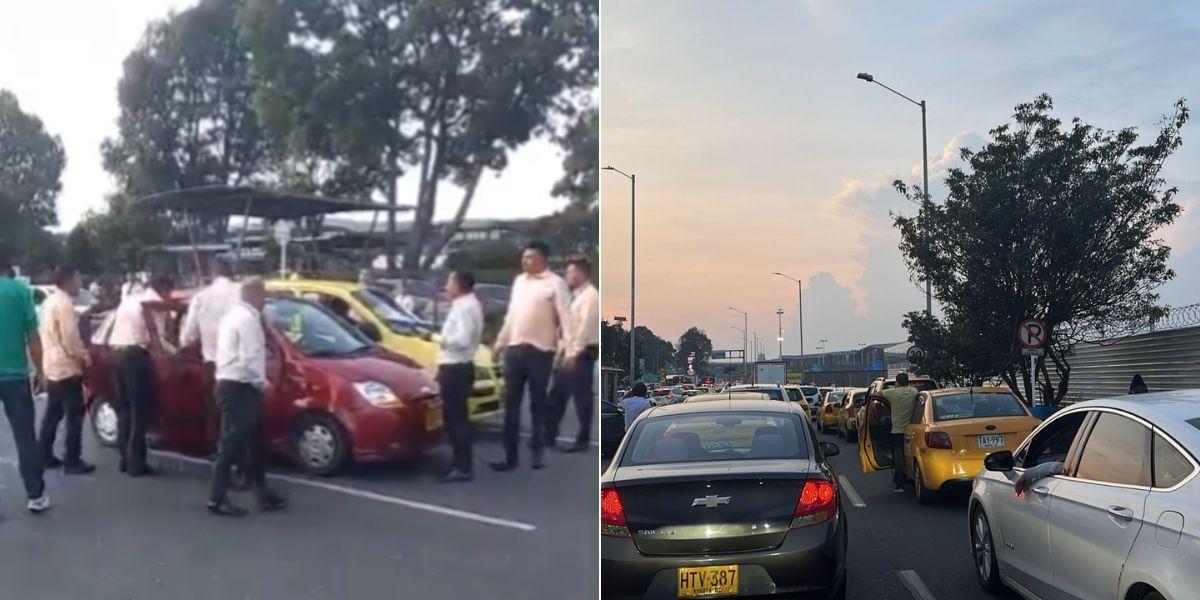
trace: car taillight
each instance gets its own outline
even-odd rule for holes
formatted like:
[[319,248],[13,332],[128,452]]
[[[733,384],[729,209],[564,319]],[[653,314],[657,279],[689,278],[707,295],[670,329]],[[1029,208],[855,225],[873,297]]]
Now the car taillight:
[[925,434],[925,445],[929,448],[952,449],[951,439],[946,432],[927,432]]
[[824,411],[827,414],[832,414],[833,412],[833,406],[831,405],[826,405]]
[[619,495],[616,489],[606,489],[601,491],[601,535],[613,537],[631,537]]
[[836,487],[828,480],[808,479],[805,483],[793,515],[789,529],[801,528],[821,523],[832,519],[837,514]]

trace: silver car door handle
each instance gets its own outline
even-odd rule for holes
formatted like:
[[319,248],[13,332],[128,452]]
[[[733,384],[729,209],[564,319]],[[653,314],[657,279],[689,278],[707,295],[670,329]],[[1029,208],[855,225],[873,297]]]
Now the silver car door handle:
[[1134,514],[1132,510],[1121,506],[1109,506],[1106,511],[1113,517],[1126,522],[1129,522],[1133,520]]
[[1044,496],[1048,494],[1049,490],[1048,487],[1043,486],[1039,486],[1031,489],[1032,492],[1040,496]]

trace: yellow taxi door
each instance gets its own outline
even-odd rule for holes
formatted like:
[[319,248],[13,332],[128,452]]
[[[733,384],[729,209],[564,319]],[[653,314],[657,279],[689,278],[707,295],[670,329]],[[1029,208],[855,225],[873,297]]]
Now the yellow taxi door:
[[892,465],[890,441],[890,427],[882,417],[889,415],[890,408],[887,401],[881,396],[872,396],[867,399],[866,405],[861,409],[858,426],[858,442],[860,463],[864,473],[870,473],[890,469]]

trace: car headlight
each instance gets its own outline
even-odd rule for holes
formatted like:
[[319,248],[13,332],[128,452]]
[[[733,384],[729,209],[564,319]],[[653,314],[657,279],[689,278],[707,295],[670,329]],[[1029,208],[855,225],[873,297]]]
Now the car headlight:
[[387,386],[382,383],[375,381],[367,381],[363,382],[355,382],[354,386],[359,395],[373,405],[380,408],[394,407],[402,405],[400,398]]

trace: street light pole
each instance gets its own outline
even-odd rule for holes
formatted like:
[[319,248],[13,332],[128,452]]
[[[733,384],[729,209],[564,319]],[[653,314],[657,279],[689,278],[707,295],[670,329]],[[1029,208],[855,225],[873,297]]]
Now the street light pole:
[[[917,101],[878,81],[870,73],[858,73],[857,78],[867,82],[876,84],[920,107],[921,111],[922,125],[923,171],[923,195],[925,199],[929,199],[928,169],[927,132],[926,117],[927,105],[925,100]],[[932,293],[931,280],[926,276],[926,311],[928,317],[932,315]]]
[[744,328],[742,329],[743,337],[743,376],[748,368],[746,353],[748,349],[748,313],[733,307],[727,307],[731,310],[742,314],[744,319]]
[[636,362],[635,353],[635,305],[636,295],[635,291],[636,281],[635,273],[636,269],[636,261],[635,257],[636,247],[636,174],[627,174],[610,165],[602,169],[617,172],[630,180],[631,184],[631,261],[630,266],[631,270],[630,277],[630,351],[629,366],[631,387],[635,378],[635,366]]
[[784,311],[781,307],[777,312],[779,322],[778,327],[779,356],[779,359],[782,360],[782,347],[783,337],[782,322],[782,318]]
[[788,279],[797,283],[798,297],[798,319],[799,339],[801,363],[801,368],[803,368],[804,342],[803,329],[802,292],[802,284],[800,280],[791,277],[778,272],[773,272],[772,274]]

